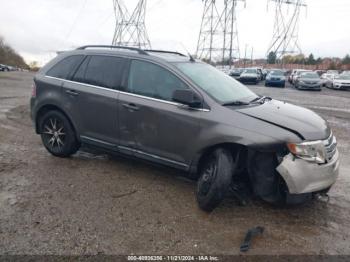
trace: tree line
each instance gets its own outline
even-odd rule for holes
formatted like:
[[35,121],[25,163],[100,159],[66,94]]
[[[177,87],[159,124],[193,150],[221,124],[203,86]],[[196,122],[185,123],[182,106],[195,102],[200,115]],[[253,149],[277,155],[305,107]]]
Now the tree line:
[[28,69],[29,68],[27,64],[26,64],[24,60],[12,47],[5,43],[4,38],[0,36],[0,64],[3,64],[7,65],[24,69]]
[[[295,64],[314,65],[318,65],[322,64],[325,60],[330,58],[323,58],[319,57],[316,59],[312,53],[308,56],[306,58],[303,54],[293,55],[287,55],[285,56],[281,59],[277,59],[277,57],[275,53],[271,51],[268,55],[267,59],[267,63],[270,64],[282,63],[285,64]],[[337,59],[339,65],[350,65],[350,57],[348,53],[344,58],[340,59]],[[333,61],[334,65],[335,67],[335,63]],[[332,60],[334,60],[333,57]]]

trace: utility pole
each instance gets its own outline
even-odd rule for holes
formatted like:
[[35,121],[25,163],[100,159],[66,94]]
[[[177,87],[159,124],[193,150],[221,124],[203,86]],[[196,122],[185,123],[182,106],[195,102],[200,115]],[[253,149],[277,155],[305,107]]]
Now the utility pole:
[[245,44],[245,48],[244,59],[244,68],[246,68],[246,58],[247,48],[247,44]]
[[204,4],[203,14],[202,16],[201,27],[198,40],[196,54],[197,58],[206,60],[210,63],[215,63],[220,61],[224,64],[228,61],[231,68],[234,57],[235,58],[240,57],[240,52],[239,48],[237,24],[236,11],[237,3],[238,1],[245,2],[245,0],[202,0]]
[[274,52],[277,60],[281,59],[287,54],[301,54],[302,52],[298,42],[299,24],[299,20],[301,8],[307,6],[303,0],[267,0],[269,5],[270,1],[274,2],[275,8],[275,13],[273,34],[272,39],[266,53],[266,58],[270,52]]
[[251,49],[251,65],[253,65],[253,46]]
[[112,45],[128,46],[141,48],[146,49],[150,48],[151,46],[147,32],[145,22],[146,12],[147,0],[139,0],[138,3],[132,13],[129,12],[124,3],[123,0],[113,0],[114,9],[116,21],[116,25],[112,43]]

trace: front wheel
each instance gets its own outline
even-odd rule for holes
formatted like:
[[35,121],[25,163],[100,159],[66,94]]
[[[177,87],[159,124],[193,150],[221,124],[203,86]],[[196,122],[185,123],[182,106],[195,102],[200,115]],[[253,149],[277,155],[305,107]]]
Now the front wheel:
[[225,149],[219,148],[212,153],[205,159],[203,164],[200,168],[200,176],[197,185],[196,195],[198,204],[201,209],[205,211],[210,212],[221,203],[225,196],[229,188],[235,167],[234,161],[231,152]]
[[45,147],[52,155],[60,157],[67,157],[75,153],[79,148],[79,144],[76,138],[76,135],[72,126],[67,117],[60,112],[55,110],[46,113],[40,118],[39,123],[41,138],[43,143]]

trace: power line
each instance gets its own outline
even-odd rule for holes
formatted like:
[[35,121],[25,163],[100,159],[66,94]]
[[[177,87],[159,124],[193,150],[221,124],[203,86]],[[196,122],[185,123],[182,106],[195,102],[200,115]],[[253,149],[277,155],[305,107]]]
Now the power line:
[[113,0],[114,9],[116,21],[116,25],[112,43],[114,45],[129,46],[147,49],[151,47],[145,24],[146,12],[147,0],[139,0],[138,3],[132,13],[129,13],[128,9],[124,4],[123,0]]
[[302,53],[298,40],[299,26],[299,20],[301,8],[307,6],[303,0],[268,0],[268,4],[270,1],[274,2],[275,8],[275,13],[273,34],[272,39],[269,46],[267,50],[266,57],[272,51],[276,56],[279,59],[288,54]]
[[245,0],[223,0],[223,7],[219,8],[216,0],[203,0],[204,6],[199,37],[198,39],[196,55],[198,58],[207,60],[209,62],[215,62],[222,61],[224,64],[227,60],[231,66],[232,60],[240,57],[237,24],[236,9],[238,1],[245,2]]

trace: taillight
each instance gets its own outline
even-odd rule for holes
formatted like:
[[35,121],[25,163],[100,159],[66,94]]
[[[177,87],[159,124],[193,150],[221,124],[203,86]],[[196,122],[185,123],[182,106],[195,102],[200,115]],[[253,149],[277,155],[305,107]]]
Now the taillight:
[[34,99],[36,96],[36,86],[35,82],[33,82],[32,87],[32,91],[31,95]]

